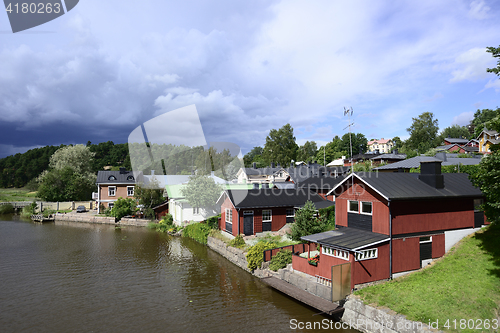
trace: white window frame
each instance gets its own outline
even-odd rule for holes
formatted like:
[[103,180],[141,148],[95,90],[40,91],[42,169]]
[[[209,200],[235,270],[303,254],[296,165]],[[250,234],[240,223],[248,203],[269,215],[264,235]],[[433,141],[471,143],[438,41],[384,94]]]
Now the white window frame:
[[108,196],[116,196],[116,186],[108,186]]
[[[272,222],[272,210],[262,210],[262,222]],[[267,220],[264,219],[264,212],[269,212],[269,219]]]
[[[420,237],[419,239],[419,243],[432,243],[432,236],[423,236],[425,237]],[[429,238],[430,239],[425,239],[425,238]],[[424,238],[424,240],[421,239]]]
[[114,202],[109,202],[108,204],[108,208],[111,209],[113,208],[114,204]]
[[127,196],[134,196],[135,187],[133,186],[127,186]]
[[[295,217],[295,209],[293,208],[289,209],[286,209],[286,217]],[[289,215],[289,211],[293,211],[293,215]]]
[[355,259],[356,261],[360,261],[374,259],[378,258],[378,248],[374,248],[376,249],[372,249],[357,251],[355,254]]
[[[347,208],[348,212],[353,213],[358,213],[359,215],[359,201],[353,200],[348,200],[348,203]],[[350,204],[352,203],[350,202],[357,202],[358,206],[358,210],[356,211],[351,210]]]
[[232,209],[226,208],[225,211],[225,222],[228,223],[232,223]]
[[[359,213],[365,215],[372,215],[373,213],[373,202],[367,201],[361,201],[359,206],[357,207],[361,209],[360,210]],[[369,213],[363,212],[363,203],[370,203],[371,205],[371,212]]]
[[349,253],[348,251],[322,245],[322,253],[326,255],[349,261]]

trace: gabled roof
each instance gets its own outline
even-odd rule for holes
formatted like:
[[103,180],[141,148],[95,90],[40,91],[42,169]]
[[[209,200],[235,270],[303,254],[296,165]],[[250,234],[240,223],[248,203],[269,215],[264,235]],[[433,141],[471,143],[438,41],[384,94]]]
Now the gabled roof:
[[339,196],[347,187],[341,185],[354,179],[358,179],[379,194],[386,200],[434,199],[452,198],[461,197],[483,197],[482,192],[477,188],[473,186],[469,179],[467,174],[461,173],[450,173],[442,174],[444,178],[444,188],[440,189],[435,188],[418,179],[419,174],[413,173],[380,173],[371,172],[367,173],[355,173],[340,183],[332,190],[328,194],[334,193]]
[[301,237],[302,240],[321,244],[321,245],[332,246],[352,251],[356,251],[366,247],[382,243],[390,240],[390,236],[364,230],[346,227],[337,227],[337,229],[333,230]]
[[480,134],[477,139],[479,139],[483,134],[484,133],[490,136],[496,136],[500,133],[496,132],[498,131],[492,130],[483,129],[483,130]]
[[326,167],[316,163],[311,163],[313,164],[303,165],[296,167],[287,168],[287,172],[288,172],[290,176],[292,181],[299,184],[309,178],[312,177],[330,176],[334,174],[340,175],[345,174],[350,171],[350,167],[344,167],[340,166],[332,167]]
[[369,145],[371,145],[376,143],[377,144],[386,144],[390,141],[392,141],[392,139],[383,139],[377,140],[378,139],[370,141],[366,144]]
[[462,148],[459,144],[455,143],[451,144],[450,144],[436,147],[435,149],[439,151],[446,151],[454,147],[455,146],[459,148]]
[[96,183],[99,184],[135,184],[136,180],[132,171],[98,171]]
[[266,176],[276,175],[281,171],[286,171],[284,168],[280,167],[267,167],[265,168],[242,168],[241,167],[240,172],[242,171],[246,173],[248,175],[268,175]]
[[277,189],[253,189],[249,190],[226,190],[217,202],[221,205],[226,196],[230,199],[234,207],[247,209],[254,208],[288,207],[293,207],[302,205],[308,200],[315,202],[320,202],[325,201],[321,196],[313,192],[302,189],[285,190]]
[[450,143],[451,144],[457,144],[462,145],[468,143],[469,141],[468,139],[460,138],[444,138],[444,141],[446,141]]
[[346,175],[341,175],[343,176],[335,177],[311,177],[303,181],[304,182],[299,183],[298,187],[303,188],[307,188],[311,190],[319,190],[317,189],[329,190],[333,189],[339,183],[344,180],[345,176]]
[[405,169],[417,168],[420,167],[420,163],[423,162],[442,161],[442,166],[453,165],[460,165],[458,164],[467,165],[475,165],[479,164],[481,160],[478,158],[453,158],[446,157],[445,160],[437,158],[438,156],[442,157],[442,155],[437,154],[436,157],[424,156],[418,156],[408,159],[394,163],[378,167],[373,169],[374,171],[383,170],[396,170],[400,168]]
[[376,160],[393,159],[391,160],[397,159],[402,160],[406,159],[407,155],[405,154],[387,153],[385,154],[379,155],[371,158],[371,160]]

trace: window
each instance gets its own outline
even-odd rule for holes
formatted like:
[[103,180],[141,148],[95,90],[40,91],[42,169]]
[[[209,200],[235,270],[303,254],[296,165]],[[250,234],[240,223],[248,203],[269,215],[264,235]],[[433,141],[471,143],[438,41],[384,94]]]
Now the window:
[[127,186],[127,196],[134,196],[134,186]]
[[109,186],[108,189],[108,196],[115,196],[116,194],[116,186]]
[[262,221],[264,222],[268,222],[272,220],[272,217],[271,210],[263,210],[262,213]]
[[371,215],[372,213],[372,202],[361,202],[361,212],[362,214],[366,214]]
[[420,237],[420,243],[428,243],[432,242],[432,236],[429,236],[425,237]]
[[112,203],[108,203],[108,208],[111,209],[113,208],[114,204],[115,203],[110,202]]
[[286,209],[286,217],[294,217],[295,215],[295,211],[292,207],[292,209]]
[[232,223],[232,209],[226,208],[225,211],[225,221],[228,223]]
[[378,257],[378,249],[370,249],[368,250],[358,251],[355,253],[355,257],[356,261],[366,260],[370,259],[374,259]]
[[130,175],[130,176],[127,177],[128,182],[129,181],[133,181],[134,179],[134,177]]
[[348,212],[360,213],[359,212],[359,205],[358,201],[349,201],[348,206]]
[[347,251],[329,247],[323,246],[322,247],[322,252],[323,254],[335,257],[346,260],[349,260],[349,252]]
[[108,180],[116,180],[116,177],[113,175],[112,175],[108,177]]
[[193,215],[198,215],[199,213],[199,207],[193,207]]

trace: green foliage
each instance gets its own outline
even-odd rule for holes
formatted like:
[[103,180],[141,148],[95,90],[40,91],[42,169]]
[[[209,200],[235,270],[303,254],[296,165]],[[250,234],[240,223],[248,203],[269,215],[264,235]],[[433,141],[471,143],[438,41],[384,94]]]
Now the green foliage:
[[34,201],[29,205],[24,207],[22,211],[21,216],[25,217],[29,217],[34,214],[35,214],[38,207],[37,203]]
[[206,220],[206,224],[212,229],[219,229],[218,220],[221,216],[221,214],[218,215],[210,217]]
[[479,186],[486,198],[484,206],[483,204],[485,213],[489,221],[499,223],[500,219],[500,150],[496,150],[482,159],[479,168],[479,172],[476,174],[475,179],[476,186]]
[[163,219],[158,222],[161,224],[163,224],[168,226],[172,226],[174,224],[173,220],[173,216],[170,214],[168,213],[161,218]]
[[207,238],[209,234],[212,229],[207,225],[202,223],[194,223],[187,225],[183,230],[182,236],[191,238],[199,242],[199,243],[206,244],[207,242]]
[[403,143],[399,136],[397,136],[392,139],[392,140],[394,144],[393,150],[395,147],[396,149],[400,149],[403,145]]
[[250,247],[246,255],[247,263],[247,267],[252,271],[256,269],[261,267],[263,260],[263,252],[266,250],[271,249],[276,247],[276,244],[271,242],[261,241]]
[[316,160],[316,155],[318,151],[316,142],[312,141],[306,141],[303,145],[299,147],[297,155],[297,161],[309,162],[310,161]]
[[192,207],[198,208],[202,208],[209,212],[214,213],[216,210],[216,201],[220,196],[223,190],[222,186],[216,183],[212,177],[206,176],[192,176],[187,184],[181,191]]
[[313,202],[308,200],[304,206],[300,209],[296,211],[295,217],[295,221],[292,226],[292,240],[297,241],[301,241],[300,237],[304,236],[322,232],[327,229],[327,225],[322,217],[317,216],[315,207]]
[[353,156],[357,154],[364,153],[366,152],[367,148],[367,138],[361,133],[351,133],[351,136],[348,132],[342,136],[341,142],[342,140],[341,146],[341,150],[347,152],[349,156],[350,154],[350,146],[352,141],[352,152]]
[[478,110],[474,113],[474,117],[469,126],[474,132],[474,138],[477,138],[481,133],[486,126],[488,130],[493,128],[488,127],[488,122],[497,117],[500,116],[500,107],[495,110],[488,109]]
[[149,223],[148,226],[150,228],[158,230],[156,231],[165,232],[170,232],[174,233],[178,231],[179,228],[175,225],[174,226],[173,218],[171,214],[167,214],[157,223]]
[[246,246],[245,240],[244,240],[242,235],[237,235],[236,237],[231,240],[228,244],[230,246],[238,248],[242,248]]
[[[491,53],[494,58],[500,58],[500,46],[498,48],[492,47],[487,47],[487,52]],[[495,74],[500,76],[500,59],[499,59],[497,63],[497,67],[495,68],[487,68],[487,72],[495,73]]]
[[[355,163],[352,168],[352,171],[355,172],[371,172],[372,170],[375,166],[373,165],[372,165],[370,161],[364,161],[366,162]],[[376,165],[376,166],[380,166],[381,165]]]
[[14,213],[14,208],[12,204],[2,204],[4,205],[0,205],[0,215],[3,214],[10,214]]
[[277,254],[273,256],[270,262],[269,268],[273,271],[277,271],[282,268],[285,268],[288,264],[292,263],[292,251],[288,250],[281,249]]
[[326,208],[320,209],[319,210],[319,214],[327,224],[327,228],[331,230],[335,228],[335,205]]
[[153,177],[147,187],[140,183],[136,183],[134,190],[134,197],[139,205],[143,205],[143,213],[146,218],[153,219],[155,216],[154,212],[152,208],[166,201],[163,195],[164,190],[160,188],[158,181]]
[[133,199],[129,198],[123,198],[119,197],[114,203],[113,207],[110,211],[110,215],[116,218],[115,219],[115,220],[119,220],[123,217],[129,215],[133,215],[131,214],[135,212],[136,207],[136,203]]
[[87,175],[87,176],[77,173],[71,166],[67,166],[62,169],[54,169],[44,174],[40,183],[37,195],[45,201],[78,201],[89,200],[91,197],[92,191],[95,190],[95,175]]
[[437,138],[438,128],[438,120],[434,118],[434,114],[429,112],[424,112],[416,118],[412,118],[412,125],[406,130],[409,132],[410,136],[408,140],[405,143],[409,148],[414,150],[417,149],[419,153],[425,152],[431,148],[437,146],[439,139]]
[[244,166],[248,168],[252,166],[253,162],[257,162],[257,167],[263,167],[264,165],[262,158],[263,148],[259,146],[256,146],[248,153],[243,156]]
[[287,124],[278,130],[272,129],[267,137],[262,156],[267,164],[268,165],[273,162],[280,163],[282,167],[290,165],[292,160],[296,161],[297,159],[298,146],[295,141],[296,139],[293,134],[293,129],[290,124]]
[[472,136],[467,127],[455,124],[451,126],[444,129],[441,133],[439,137],[439,144],[443,143],[444,139],[449,137],[450,138],[458,138],[462,137],[463,138],[470,139]]
[[320,147],[316,155],[316,159],[318,163],[324,165],[325,163],[327,164],[334,160],[348,155],[347,150],[342,150],[343,143],[341,139],[336,135],[332,140],[332,141],[323,146]]

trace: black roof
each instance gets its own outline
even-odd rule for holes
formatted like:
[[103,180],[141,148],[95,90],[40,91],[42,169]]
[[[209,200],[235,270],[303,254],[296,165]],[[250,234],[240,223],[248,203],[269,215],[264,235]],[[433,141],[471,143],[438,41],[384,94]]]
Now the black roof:
[[[367,173],[356,173],[351,176],[359,179],[385,198],[389,200],[426,199],[437,199],[463,197],[484,197],[479,188],[473,186],[469,179],[467,174],[461,173],[451,173],[441,174],[444,178],[444,188],[437,189],[425,183],[418,178],[419,174],[413,173],[382,173],[371,172]],[[338,186],[333,192],[338,194],[342,193],[338,189],[343,188]]]
[[290,174],[291,178],[295,183],[299,184],[308,179],[312,177],[320,178],[323,177],[330,177],[335,174],[342,175],[348,173],[351,167],[326,167],[322,165],[316,163],[312,163],[307,165],[301,165],[294,167],[287,168],[286,171]]
[[469,140],[468,139],[460,138],[444,138],[444,140],[452,144],[465,144],[469,142]]
[[245,173],[248,175],[272,175],[276,174],[281,170],[285,170],[284,168],[280,167],[268,167],[264,168],[243,168]]
[[319,194],[303,189],[271,189],[262,189],[240,190],[226,190],[219,200],[219,205],[225,196],[228,196],[235,207],[236,208],[256,208],[279,207],[293,207],[303,205],[308,200],[312,201],[313,203],[326,201]]
[[102,183],[106,183],[129,184],[135,184],[136,180],[132,171],[129,171],[124,170],[120,171],[98,171],[97,179],[96,182],[97,184]]
[[336,177],[310,177],[299,183],[298,187],[304,188],[308,188],[310,190],[316,190],[320,189],[329,190],[333,189],[338,184],[342,181],[343,181],[345,177],[343,174],[342,176]]
[[389,241],[390,237],[387,235],[376,233],[364,230],[346,227],[337,227],[337,229],[316,234],[301,237],[302,240],[318,243],[324,245],[337,247],[348,250],[355,251],[362,248],[384,242]]

